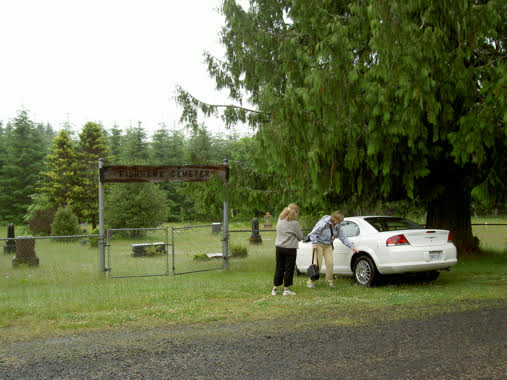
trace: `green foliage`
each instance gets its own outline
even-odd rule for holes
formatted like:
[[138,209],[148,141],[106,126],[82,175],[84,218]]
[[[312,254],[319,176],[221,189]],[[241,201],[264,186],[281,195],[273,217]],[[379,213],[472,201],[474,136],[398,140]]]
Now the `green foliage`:
[[193,260],[198,261],[208,261],[212,259],[205,254],[196,254],[193,256]]
[[137,127],[132,127],[128,128],[125,135],[122,139],[121,149],[120,164],[132,164],[133,162],[142,163],[147,163],[149,159],[148,142],[146,141],[147,135],[145,131],[142,127],[140,121]]
[[51,231],[52,223],[54,219],[55,215],[55,210],[51,209],[46,209],[42,210],[36,210],[33,216],[30,220],[28,226],[32,234],[37,235],[51,235]]
[[159,186],[151,183],[122,183],[120,184],[112,184],[110,190],[105,197],[105,224],[110,228],[127,228],[156,227],[166,220],[167,215],[166,196]]
[[245,246],[238,244],[230,244],[228,252],[229,252],[229,256],[233,258],[243,258],[248,256],[248,248]]
[[66,206],[64,207],[59,207],[55,215],[53,222],[51,226],[52,235],[56,236],[79,235],[80,233],[79,222],[77,217],[74,213],[71,206]]
[[[314,209],[330,209],[345,201],[355,206],[380,200],[419,199],[428,210],[428,223],[434,226],[453,229],[459,246],[473,245],[469,210],[471,189],[485,181],[493,188],[505,195],[506,99],[505,83],[506,63],[505,43],[506,27],[504,17],[507,5],[502,1],[476,2],[443,2],[439,0],[402,0],[383,2],[350,1],[344,2],[310,0],[285,2],[252,0],[247,12],[233,0],[225,0],[221,8],[225,21],[221,36],[227,58],[219,60],[207,54],[208,71],[216,78],[217,89],[227,89],[236,104],[226,107],[222,114],[227,125],[247,121],[256,131],[262,153],[262,169],[264,173],[275,173],[274,180],[283,184],[302,205]],[[196,129],[198,111],[210,116],[222,108],[201,102],[179,88],[178,100],[184,108],[182,120]],[[250,110],[242,106],[247,101],[254,107]]]
[[114,125],[107,139],[108,146],[110,153],[109,159],[111,164],[120,164],[122,155],[121,151],[122,149],[122,144],[123,138],[121,129],[116,125]]
[[20,111],[13,121],[8,123],[5,129],[2,128],[0,136],[0,199],[1,219],[6,221],[19,223],[26,212],[31,202],[30,196],[35,192],[37,183],[40,179],[40,172],[44,166],[44,157],[47,152],[49,141],[54,133],[49,126],[37,125],[30,119],[27,111]]
[[[98,247],[98,237],[90,237],[89,239],[90,243],[90,247]],[[91,230],[90,234],[94,235],[98,235],[99,233],[99,228],[95,228]]]
[[106,142],[105,132],[102,125],[88,121],[83,128],[79,136],[78,152],[80,167],[80,180],[79,187],[74,187],[75,197],[73,200],[73,206],[80,218],[91,221],[94,228],[98,222],[98,159],[103,158],[107,160],[109,152]]
[[83,193],[82,183],[81,182],[82,166],[77,148],[72,140],[68,130],[62,129],[53,142],[53,146],[46,157],[46,165],[47,169],[41,173],[44,178],[41,191],[47,198],[50,204],[56,209],[69,205],[73,205]]
[[145,248],[146,256],[153,257],[153,256],[164,255],[165,252],[163,247],[159,245],[158,246],[152,245],[154,246],[149,246]]

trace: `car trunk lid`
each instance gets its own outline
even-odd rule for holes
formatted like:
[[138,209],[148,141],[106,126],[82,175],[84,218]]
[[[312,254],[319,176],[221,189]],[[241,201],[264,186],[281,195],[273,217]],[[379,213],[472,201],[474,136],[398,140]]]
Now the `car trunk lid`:
[[408,241],[412,246],[436,246],[446,244],[448,241],[449,231],[445,230],[438,230],[423,229],[419,230],[407,230],[403,232],[403,233]]

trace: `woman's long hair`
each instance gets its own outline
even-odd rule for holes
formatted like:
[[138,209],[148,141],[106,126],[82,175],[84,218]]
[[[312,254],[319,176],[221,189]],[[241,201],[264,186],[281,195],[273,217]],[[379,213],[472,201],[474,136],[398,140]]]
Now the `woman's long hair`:
[[288,221],[293,221],[297,219],[300,210],[298,205],[294,203],[291,203],[283,210],[279,216],[279,219],[284,219]]

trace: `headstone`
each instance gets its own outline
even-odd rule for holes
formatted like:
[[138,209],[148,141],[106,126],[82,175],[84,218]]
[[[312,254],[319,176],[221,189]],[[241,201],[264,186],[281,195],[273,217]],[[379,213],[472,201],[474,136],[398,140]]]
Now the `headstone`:
[[35,248],[35,239],[31,237],[21,237],[15,240],[16,248],[16,255],[12,261],[12,265],[15,266],[22,264],[27,264],[30,266],[39,266],[39,258],[36,257]]
[[250,243],[254,244],[258,244],[262,243],[262,239],[259,232],[259,223],[257,218],[253,218],[252,221],[252,234],[250,238]]
[[[16,249],[16,247],[15,240],[7,240],[6,244],[4,246],[4,254],[11,254],[15,253]],[[8,225],[7,230],[7,238],[10,239],[15,239],[14,224],[12,224],[12,223]]]
[[272,216],[269,211],[266,213],[264,217],[265,221],[264,227],[266,228],[270,228],[272,227],[271,220]]
[[212,233],[214,234],[218,234],[221,230],[221,223],[212,223]]

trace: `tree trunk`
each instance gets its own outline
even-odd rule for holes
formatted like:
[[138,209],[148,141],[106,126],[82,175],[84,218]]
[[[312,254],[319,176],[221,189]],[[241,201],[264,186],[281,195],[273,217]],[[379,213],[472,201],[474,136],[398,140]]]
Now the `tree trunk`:
[[472,232],[471,223],[471,212],[470,208],[471,202],[471,191],[462,186],[457,184],[448,186],[441,196],[433,200],[428,204],[426,224],[427,228],[433,228],[446,229],[451,231],[453,243],[456,245],[458,254],[469,253],[477,248]]

